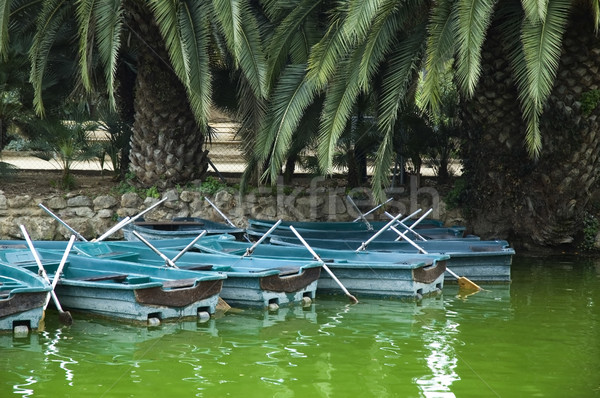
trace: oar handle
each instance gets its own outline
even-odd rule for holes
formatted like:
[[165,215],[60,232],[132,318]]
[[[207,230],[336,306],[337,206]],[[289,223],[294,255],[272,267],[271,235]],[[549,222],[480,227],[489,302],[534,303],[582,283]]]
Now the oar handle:
[[263,242],[281,223],[283,221],[280,219],[264,234],[261,236],[259,240],[254,243],[251,247],[247,249],[243,256],[244,257],[251,255],[257,246]]
[[[66,263],[67,258],[72,247],[75,239],[75,235],[71,235],[71,237],[64,252],[58,267],[56,271],[52,280],[52,292],[56,288],[64,267]],[[50,295],[49,295],[43,308],[45,311],[50,301]]]
[[223,219],[232,227],[236,228],[236,227],[223,212],[206,197],[204,197],[204,198]]
[[180,252],[171,260],[174,263],[184,254],[191,248],[195,245],[195,243],[205,235],[206,235],[207,232],[208,231],[204,230],[194,239]]
[[403,215],[400,213],[391,220],[382,228],[365,242],[363,242],[359,248],[355,251],[358,252],[364,250],[365,250],[368,245],[391,226]]
[[82,241],[88,241],[83,236],[61,219],[59,217],[46,207],[43,204],[39,203],[38,206],[46,212],[57,221],[66,228],[74,234],[77,238],[78,239]]
[[136,231],[132,231],[133,234],[141,241],[145,244],[154,252],[165,261],[166,264],[174,268],[178,268],[176,264],[144,238]]
[[366,225],[368,229],[368,230],[372,230],[373,228],[366,218],[365,217],[365,216],[360,210],[349,195],[347,195],[347,198],[351,204],[358,213],[359,214],[359,218],[363,220],[363,221]]
[[413,246],[418,249],[421,253],[426,254],[430,254],[413,241],[410,239],[403,233],[394,227],[391,227],[391,229],[395,231],[397,233],[408,242]]
[[338,285],[342,290],[354,303],[359,303],[355,296],[351,295],[349,292],[341,282],[329,268],[320,257],[308,244],[293,226],[290,226],[290,228],[297,237],[312,255],[313,255],[315,259],[321,263],[322,267]]
[[111,228],[98,238],[93,241],[96,242],[100,242],[102,241],[120,229],[130,221],[132,219],[128,216],[127,216],[118,223]]
[[363,217],[368,215],[372,213],[391,201],[394,199],[392,198],[388,198],[386,201],[378,205],[367,212],[365,213],[353,220],[353,222],[357,222],[359,220]]

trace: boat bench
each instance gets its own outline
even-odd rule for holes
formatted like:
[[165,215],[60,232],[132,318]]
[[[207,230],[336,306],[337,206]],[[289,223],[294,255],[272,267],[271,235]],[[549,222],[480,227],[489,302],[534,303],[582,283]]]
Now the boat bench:
[[163,288],[176,289],[178,288],[191,287],[195,285],[197,280],[196,278],[187,278],[189,279],[172,280],[163,282]]
[[207,264],[199,264],[195,265],[180,266],[179,269],[190,270],[198,271],[205,270],[211,270],[213,269],[213,265]]
[[277,267],[273,268],[276,269],[280,271],[280,276],[286,276],[295,274],[299,274],[298,273],[300,269],[299,267]]
[[75,280],[86,281],[100,281],[113,280],[117,282],[122,282],[126,279],[127,279],[129,275],[127,274],[110,274],[108,275],[99,275],[95,276],[85,277],[74,278]]

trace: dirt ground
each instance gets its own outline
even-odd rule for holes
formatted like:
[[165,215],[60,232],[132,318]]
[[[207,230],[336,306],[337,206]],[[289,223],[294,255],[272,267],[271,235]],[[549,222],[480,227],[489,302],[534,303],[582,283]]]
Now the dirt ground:
[[73,173],[76,183],[76,187],[69,191],[65,191],[57,187],[61,177],[61,172],[52,170],[33,171],[25,170],[19,170],[15,174],[7,176],[0,176],[0,192],[7,196],[21,195],[42,196],[52,194],[84,194],[88,196],[95,197],[99,195],[106,194],[116,189],[119,183],[114,180],[111,172],[109,172],[102,176],[99,172],[75,171]]

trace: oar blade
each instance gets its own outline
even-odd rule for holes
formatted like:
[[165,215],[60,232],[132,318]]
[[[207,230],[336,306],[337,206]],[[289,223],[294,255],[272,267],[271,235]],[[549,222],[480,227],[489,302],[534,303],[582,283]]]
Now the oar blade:
[[459,289],[473,291],[480,291],[483,289],[469,279],[465,277],[459,277],[458,280]]

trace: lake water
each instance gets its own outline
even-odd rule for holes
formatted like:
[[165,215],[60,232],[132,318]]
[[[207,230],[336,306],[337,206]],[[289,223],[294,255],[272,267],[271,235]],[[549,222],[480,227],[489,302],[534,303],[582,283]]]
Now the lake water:
[[56,312],[47,312],[45,331],[30,334],[27,338],[14,338],[11,334],[0,335],[0,397],[350,397],[600,397],[600,261],[569,257],[535,258],[516,257],[513,262],[511,285],[489,285],[484,292],[461,298],[456,286],[444,286],[443,295],[416,303],[360,298],[360,304],[351,305],[345,296],[320,297],[308,308],[281,309],[276,313],[253,311],[234,313],[203,323],[189,322],[165,324],[150,328],[94,319],[74,312],[75,323],[70,327],[60,327]]

